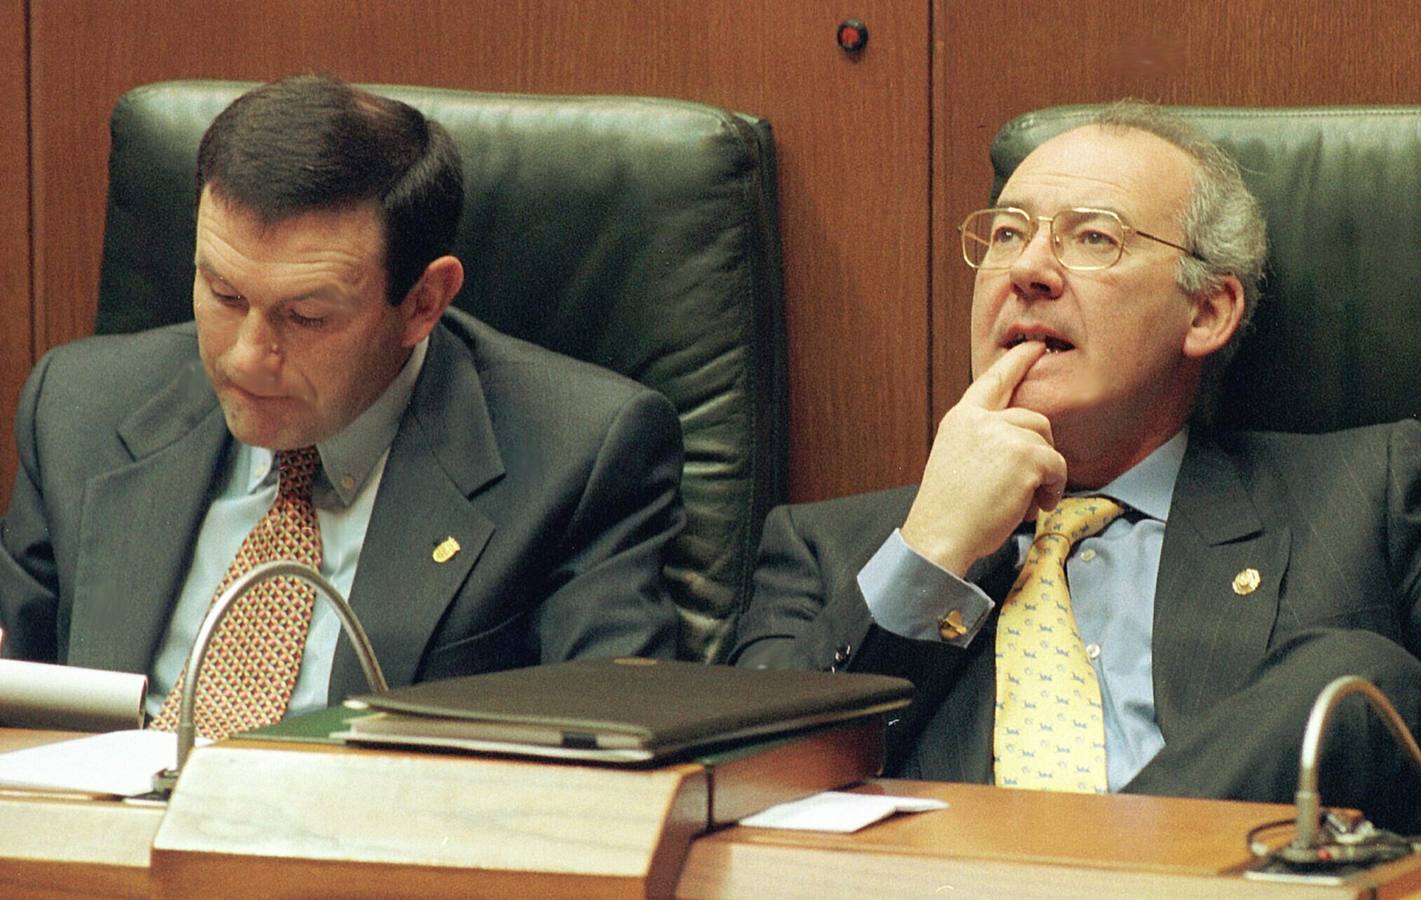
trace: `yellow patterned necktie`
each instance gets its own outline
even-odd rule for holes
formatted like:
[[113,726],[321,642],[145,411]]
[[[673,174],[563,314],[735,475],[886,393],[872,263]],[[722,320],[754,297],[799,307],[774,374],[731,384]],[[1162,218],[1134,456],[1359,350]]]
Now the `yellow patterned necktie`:
[[1101,696],[1098,681],[1079,635],[1067,586],[1065,562],[1076,542],[1098,533],[1124,510],[1118,503],[1103,497],[1064,498],[1054,510],[1038,518],[1035,539],[1015,583],[1002,606],[996,636],[996,696],[994,738],[994,770],[997,785],[1048,790],[1103,793],[1108,789]]
[[[314,589],[299,579],[273,578],[256,586],[228,612],[210,641],[197,686],[195,722],[199,734],[215,739],[279,721],[286,711],[297,678],[315,603]],[[320,569],[321,547],[318,519],[311,499],[312,485],[320,463],[315,446],[277,453],[275,459],[279,480],[276,500],[244,540],[213,597],[213,603],[239,577],[261,563],[290,559]],[[176,729],[186,664],[151,727],[163,730]]]

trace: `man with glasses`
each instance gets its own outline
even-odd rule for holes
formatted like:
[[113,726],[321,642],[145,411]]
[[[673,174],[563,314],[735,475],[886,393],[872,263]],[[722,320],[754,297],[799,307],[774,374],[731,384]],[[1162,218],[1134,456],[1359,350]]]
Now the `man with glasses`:
[[[1043,143],[1011,174],[995,207],[968,214],[960,227],[964,260],[976,272],[970,334],[975,381],[941,421],[919,486],[775,510],[767,521],[754,599],[742,620],[732,659],[740,665],[884,672],[915,681],[915,704],[888,729],[890,775],[1054,789],[1292,801],[1303,725],[1319,689],[1341,674],[1362,674],[1382,688],[1415,732],[1421,712],[1421,428],[1414,422],[1321,436],[1216,433],[1207,427],[1212,385],[1252,314],[1267,249],[1263,219],[1232,160],[1188,125],[1157,107],[1130,103]],[[1358,701],[1349,701],[1335,718],[1323,767],[1325,802],[1362,807],[1379,824],[1421,832],[1421,782],[1398,747]]]

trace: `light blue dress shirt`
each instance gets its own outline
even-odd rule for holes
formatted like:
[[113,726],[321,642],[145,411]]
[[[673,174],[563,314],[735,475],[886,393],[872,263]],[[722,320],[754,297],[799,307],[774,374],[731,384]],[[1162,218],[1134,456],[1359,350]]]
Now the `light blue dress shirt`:
[[[1098,535],[1078,543],[1067,560],[1067,574],[1076,622],[1102,688],[1109,790],[1120,791],[1154,756],[1164,743],[1155,719],[1152,678],[1152,628],[1156,579],[1173,490],[1187,445],[1187,427],[1127,472],[1104,487],[1083,494],[1108,496],[1126,505],[1127,511]],[[974,566],[964,581],[915,552],[896,529],[859,573],[858,582],[875,622],[890,632],[917,640],[940,640],[937,623],[952,610],[958,610],[968,631],[949,642],[966,648],[976,636],[995,603],[973,582],[986,566]],[[1033,538],[1034,523],[1025,523],[1009,543],[1019,569]]]
[[[417,345],[405,365],[378,399],[343,430],[318,446],[322,466],[312,491],[321,532],[322,552],[321,574],[347,597],[354,582],[358,560],[389,451],[423,365],[428,345],[428,339]],[[187,577],[150,671],[146,710],[154,717],[188,661],[189,652],[217,588],[246,536],[275,501],[278,480],[273,451],[236,442],[215,482],[221,486],[201,525]],[[317,600],[288,714],[327,707],[329,678],[341,624],[327,603]]]

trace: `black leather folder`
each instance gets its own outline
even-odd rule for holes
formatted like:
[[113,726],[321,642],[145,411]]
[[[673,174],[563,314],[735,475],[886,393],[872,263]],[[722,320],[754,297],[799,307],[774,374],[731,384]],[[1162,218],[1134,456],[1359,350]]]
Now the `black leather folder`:
[[862,724],[863,719],[906,706],[913,690],[910,682],[887,676],[845,673],[761,670],[637,658],[572,661],[423,683],[351,698],[346,705],[370,713],[349,719],[347,730],[331,735],[352,743],[411,745],[608,762],[645,763],[843,723]]

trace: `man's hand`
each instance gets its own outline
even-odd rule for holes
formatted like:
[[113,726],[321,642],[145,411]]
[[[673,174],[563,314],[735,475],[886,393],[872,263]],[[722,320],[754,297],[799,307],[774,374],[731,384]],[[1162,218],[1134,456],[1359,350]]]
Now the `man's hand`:
[[973,562],[997,549],[1024,519],[1034,519],[1038,511],[1054,509],[1067,483],[1066,459],[1053,447],[1050,420],[1035,411],[1008,406],[1016,388],[1045,349],[1044,343],[1029,340],[1011,348],[970,385],[957,404],[946,413],[940,423],[916,499],[900,532],[914,550],[961,578]]

